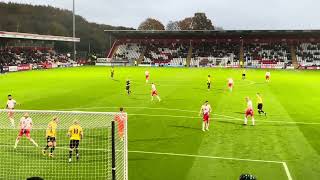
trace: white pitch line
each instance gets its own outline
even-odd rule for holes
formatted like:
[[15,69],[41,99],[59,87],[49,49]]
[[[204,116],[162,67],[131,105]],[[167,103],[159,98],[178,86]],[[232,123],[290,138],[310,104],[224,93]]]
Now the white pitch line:
[[[100,149],[102,148],[98,149],[100,148],[95,149],[87,148],[83,148],[79,147],[78,149],[80,150],[89,151],[109,151],[106,149]],[[41,149],[42,147],[29,146],[25,146],[21,145],[20,147],[18,144],[17,149],[22,148],[34,148]],[[12,145],[4,144],[0,145],[0,147],[8,147],[14,149],[14,145]],[[58,149],[63,149],[67,150],[71,149],[68,147],[61,147],[57,146],[59,147],[54,147]]]
[[[84,151],[101,151],[106,152],[111,151],[111,150],[99,148],[84,148],[80,147],[78,148],[81,152],[81,150]],[[28,146],[19,146],[18,144],[17,149],[22,148],[33,148],[42,149],[40,150],[44,149],[42,147]],[[13,148],[14,149],[13,145],[10,145],[6,144],[4,145],[0,145],[0,147],[6,147]],[[67,147],[58,147],[60,146],[54,148],[59,149],[68,150],[71,148]],[[116,149],[117,152],[120,152],[124,150],[118,150]]]
[[[185,110],[181,109],[167,108],[153,108],[140,106],[138,107],[125,107],[123,108],[132,109],[142,109],[159,110],[165,110],[174,111],[191,112],[200,112],[198,111]],[[90,109],[88,110],[93,109],[100,109],[107,108],[108,109],[112,108],[119,109],[119,107],[109,106],[99,106],[95,107],[84,107],[74,108],[62,109],[65,110],[74,110],[81,109],[79,110],[84,109],[82,110]]]
[[[256,82],[254,81],[245,79],[245,81],[249,81],[249,84],[243,84],[237,85],[236,83],[235,87],[238,87],[241,86],[239,87],[244,86],[250,86],[256,84]],[[237,82],[237,81],[236,80],[236,82]],[[240,82],[241,82],[241,81],[240,80]]]
[[23,112],[34,113],[62,113],[79,114],[97,114],[114,115],[119,113],[116,112],[93,112],[89,111],[91,112],[85,111],[69,111],[53,110],[26,110],[20,109],[16,110],[0,109],[0,113],[3,112],[10,112],[8,111],[18,112],[25,113]]
[[[286,174],[288,178],[288,180],[292,180],[292,178],[286,162],[280,161],[265,160],[255,159],[238,158],[226,157],[213,156],[199,155],[187,154],[169,153],[161,152],[141,151],[136,151],[132,150],[127,152],[132,153],[148,154],[163,155],[171,156],[190,157],[200,158],[215,159],[230,160],[239,161],[256,162],[269,163],[282,164]],[[96,149],[84,148],[79,147],[79,150],[90,151],[102,151],[107,152],[109,151],[108,149],[94,148]],[[40,147],[28,146],[19,146],[16,148],[34,148],[41,149]],[[57,147],[55,148],[60,149],[69,150],[69,147]],[[13,145],[0,145],[0,147],[12,147],[13,149]],[[118,151],[123,151],[121,150],[115,150]]]
[[[149,114],[128,114],[128,116],[144,116],[159,117],[169,117],[178,118],[182,118],[197,119],[201,119],[201,118],[200,116],[196,117],[198,116],[183,116],[169,115],[165,115]],[[220,118],[209,118],[212,119],[222,119]]]
[[292,177],[288,167],[286,163],[287,162],[282,162],[284,168],[287,176],[288,178],[288,180],[292,180]]
[[172,153],[158,152],[140,151],[129,151],[127,152],[134,153],[149,154],[164,155],[173,156],[190,157],[202,158],[213,159],[231,160],[240,161],[257,162],[272,163],[283,164],[283,162],[281,161],[263,160],[252,159],[238,158],[226,157],[212,156],[200,155],[186,154]]
[[269,163],[282,164],[286,174],[288,180],[292,180],[292,178],[286,162],[280,161],[265,160],[253,159],[236,158],[228,157],[210,156],[201,155],[185,154],[172,153],[158,152],[140,151],[127,151],[130,153],[135,153],[148,154],[165,155],[172,156],[189,157],[201,158],[214,159],[230,160],[237,161],[257,162],[265,163]]
[[[296,122],[298,121],[290,122],[281,121],[267,120],[256,120],[257,122],[272,123],[292,124],[296,124],[315,125],[320,125],[320,122]],[[198,111],[187,110],[179,109],[161,108],[140,107],[139,107],[125,107],[123,108],[142,109],[163,110],[176,111],[181,111],[185,112],[198,113]],[[129,117],[130,115],[143,116],[149,116],[160,117],[164,116],[164,117],[183,118],[190,118],[195,119],[193,118],[198,118],[200,117],[190,116],[184,116],[166,115],[147,114],[132,114],[128,113]],[[226,115],[216,114],[217,113],[212,113],[212,114],[217,116],[224,117],[224,119],[218,118],[210,118],[213,119],[219,119],[227,121],[244,121],[244,119],[239,118]],[[87,107],[85,108],[77,108],[63,109],[66,110],[70,110],[85,109],[89,110],[92,109],[111,108],[120,108],[118,107]]]
[[[160,117],[168,117],[179,118],[183,118],[198,119],[202,117],[192,116],[184,116],[166,115],[148,114],[130,114],[129,112],[128,116],[143,116]],[[256,120],[256,122],[273,123],[291,124],[298,124],[315,125],[320,125],[320,123],[316,123],[298,122],[294,122],[276,121],[258,120]],[[215,119],[223,121],[245,121],[242,119],[229,116],[226,116],[226,118],[209,118],[211,119]]]

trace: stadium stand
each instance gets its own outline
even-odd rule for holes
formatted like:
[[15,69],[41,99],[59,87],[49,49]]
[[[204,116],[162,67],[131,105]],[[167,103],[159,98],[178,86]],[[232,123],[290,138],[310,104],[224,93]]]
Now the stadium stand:
[[231,43],[219,42],[221,43],[215,42],[216,43],[208,42],[201,42],[203,43],[196,44],[193,46],[193,50],[191,62],[191,66],[205,66],[212,65],[216,66],[225,65],[230,65],[232,66],[239,65],[240,44],[238,43]]
[[45,48],[23,48],[16,47],[12,48],[0,49],[0,61],[5,65],[9,65],[11,66],[23,64],[46,63],[51,62],[57,62],[66,63],[66,62],[75,63],[66,55],[68,54],[60,54],[55,52],[54,50]]
[[69,54],[58,53],[52,49],[44,48],[38,48],[18,47],[14,47],[8,48],[8,47],[4,49],[0,49],[0,63],[3,68],[3,72],[7,72],[22,71],[36,69],[48,69],[60,67],[68,67],[79,66],[87,63],[87,60],[79,60],[76,62],[71,59]]
[[171,43],[167,44],[159,43],[154,43],[147,46],[146,47],[146,51],[144,55],[144,58],[143,63],[164,64],[176,65],[176,66],[185,64],[186,59],[189,47],[185,45],[177,43]]
[[142,49],[143,47],[138,44],[134,43],[125,43],[127,44],[123,44],[119,45],[117,50],[114,54],[113,58],[116,59],[121,60],[134,59],[138,59],[142,51]]
[[[108,51],[106,58],[107,60],[105,64],[99,62],[99,65],[106,65],[111,66],[116,64],[118,65],[133,64],[132,58],[141,66],[170,66],[179,67],[183,66],[198,67],[210,66],[211,67],[232,67],[237,68],[241,67],[254,68],[261,68],[292,69],[302,67],[310,67],[305,69],[320,69],[319,61],[320,57],[320,30],[314,30],[307,31],[301,30],[235,30],[213,31],[152,31],[136,30],[138,31],[126,30],[105,30],[107,36],[113,40],[113,44]],[[126,60],[120,64],[122,59]]]
[[[116,60],[121,60],[128,59],[126,60],[138,59],[142,53],[144,55],[141,64],[155,64],[177,66],[181,66],[186,64],[189,48],[192,47],[192,54],[190,64],[192,67],[215,66],[239,67],[240,61],[240,55],[241,43],[231,42],[197,42],[190,45],[187,45],[183,43],[166,43],[159,41],[155,41],[151,43],[145,43],[140,45],[136,43],[126,43],[118,45],[117,50],[113,57]],[[291,54],[289,45],[285,43],[247,43],[243,45],[243,55],[246,68],[247,67],[272,67],[283,68],[286,66],[292,66],[292,61]],[[310,57],[310,53],[316,53],[311,56],[313,57],[317,57],[317,49],[308,51]]]
[[285,43],[249,43],[244,45],[244,50],[245,66],[261,67],[262,66],[267,65],[275,67],[282,68],[285,66],[291,66],[292,62],[291,54],[290,51],[290,47]]
[[0,64],[2,68],[2,73],[11,72],[39,69],[45,68],[46,69],[61,67],[68,67],[79,66],[87,63],[87,60],[79,56],[75,61],[69,57],[71,57],[70,53],[60,53],[54,50],[54,42],[78,42],[81,40],[78,38],[66,37],[60,36],[42,35],[25,33],[0,31]]
[[315,66],[315,67],[320,66],[320,43],[302,43],[298,45],[296,49],[297,60],[300,66],[304,67],[308,67]]

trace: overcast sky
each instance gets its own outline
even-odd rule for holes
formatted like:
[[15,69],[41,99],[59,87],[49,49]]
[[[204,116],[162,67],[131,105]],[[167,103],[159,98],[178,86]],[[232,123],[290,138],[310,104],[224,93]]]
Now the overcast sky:
[[[194,12],[205,12],[213,22],[215,26],[221,26],[225,29],[231,30],[236,29],[320,29],[320,0],[76,0],[76,14],[80,15],[87,19],[88,21],[112,25],[132,27],[137,28],[140,22],[148,17],[152,17],[158,19],[165,24],[171,20],[179,20],[185,17],[193,16]],[[43,4],[72,10],[72,0],[0,0],[6,2],[13,2],[33,4]]]

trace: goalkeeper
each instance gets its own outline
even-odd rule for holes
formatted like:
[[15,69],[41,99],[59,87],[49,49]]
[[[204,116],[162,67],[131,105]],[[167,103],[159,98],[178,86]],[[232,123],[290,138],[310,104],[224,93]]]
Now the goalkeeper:
[[115,117],[115,121],[117,122],[118,128],[118,134],[121,141],[125,140],[124,139],[125,121],[127,121],[127,116],[125,112],[124,113],[124,108],[122,107],[120,107],[120,110],[119,115],[118,113]]

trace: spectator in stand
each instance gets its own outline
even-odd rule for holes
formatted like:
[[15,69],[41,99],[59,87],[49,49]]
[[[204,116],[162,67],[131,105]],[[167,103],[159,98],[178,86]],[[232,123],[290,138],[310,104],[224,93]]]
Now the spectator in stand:
[[2,66],[15,66],[27,64],[34,64],[43,65],[48,66],[46,65],[59,62],[66,63],[75,63],[65,54],[60,54],[49,48],[35,48],[15,47],[8,47],[4,49],[0,49],[0,62],[2,62]]
[[3,74],[4,73],[3,68],[4,67],[2,63],[0,63],[0,74]]

